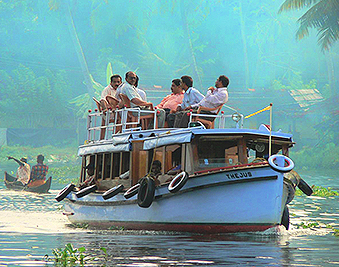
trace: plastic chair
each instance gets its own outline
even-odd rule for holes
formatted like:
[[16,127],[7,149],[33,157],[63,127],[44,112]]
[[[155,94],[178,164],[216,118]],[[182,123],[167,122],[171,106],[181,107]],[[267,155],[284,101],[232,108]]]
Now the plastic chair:
[[[156,116],[156,112],[145,115],[140,115],[140,121],[142,129],[146,130],[148,126],[151,121],[154,120],[154,116]],[[131,106],[129,98],[125,95],[123,94],[119,94],[119,95],[123,102],[126,108],[131,108]],[[133,113],[129,114],[128,112],[128,116],[127,119],[131,122],[136,122],[137,120],[137,116],[133,115]],[[152,104],[152,106],[150,106],[150,111],[155,111]],[[154,128],[157,128],[157,124],[156,127]]]
[[115,110],[119,104],[119,100],[116,98],[110,95],[107,95],[105,98],[108,104],[108,108],[109,107],[113,110]]
[[206,128],[207,129],[214,129],[214,121],[216,120],[211,121],[201,118],[204,114],[202,114],[201,113],[201,111],[213,111],[217,110],[216,114],[214,115],[218,115],[220,111],[223,106],[223,104],[215,108],[209,108],[201,106],[200,105],[197,111],[197,114],[200,114],[202,115],[197,117],[196,116],[196,120],[202,123]]

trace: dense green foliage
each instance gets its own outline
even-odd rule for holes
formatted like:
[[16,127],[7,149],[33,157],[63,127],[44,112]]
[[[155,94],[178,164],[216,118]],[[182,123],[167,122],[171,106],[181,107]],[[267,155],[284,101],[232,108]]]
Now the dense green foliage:
[[316,28],[318,31],[319,39],[319,43],[321,43],[322,48],[328,50],[333,43],[339,39],[339,0],[315,0],[311,1],[307,0],[286,0],[283,4],[280,9],[280,11],[284,11],[294,9],[299,9],[309,7],[307,11],[303,16],[299,18],[300,26],[297,32],[297,36],[300,40],[305,36],[309,36],[309,28]]
[[317,170],[321,169],[332,170],[339,170],[339,146],[332,143],[327,143],[314,147],[303,147],[301,150],[291,153],[291,157],[295,162],[298,167],[302,170]]
[[[79,118],[95,106],[91,96],[99,97],[101,91],[108,83],[108,77],[113,72],[123,76],[129,70],[135,70],[140,78],[139,86],[146,90],[148,99],[156,105],[169,91],[171,80],[187,74],[194,78],[194,86],[204,93],[221,73],[230,77],[230,95],[228,105],[235,108],[244,114],[249,114],[266,106],[270,103],[274,104],[274,126],[293,133],[297,143],[308,146],[322,138],[316,149],[327,151],[327,143],[334,143],[334,155],[338,152],[337,130],[339,126],[338,120],[337,101],[339,86],[339,46],[333,42],[330,52],[323,53],[317,45],[315,33],[310,32],[310,37],[297,43],[293,36],[297,30],[296,21],[300,13],[288,12],[277,13],[284,0],[245,1],[241,0],[221,1],[189,0],[180,1],[174,0],[167,1],[151,0],[147,1],[103,0],[66,1],[56,0],[45,1],[19,0],[15,1],[0,1],[0,128],[67,128],[79,132]],[[314,109],[301,107],[289,94],[290,90],[317,89],[324,98],[324,105]],[[258,127],[260,123],[267,123],[267,116],[259,115],[244,126]],[[307,153],[297,147],[301,166],[308,166],[309,162]],[[323,159],[323,167],[334,166],[328,159]],[[334,9],[317,10],[325,16]],[[159,93],[158,87],[169,89]],[[338,2],[333,0],[328,3]]]

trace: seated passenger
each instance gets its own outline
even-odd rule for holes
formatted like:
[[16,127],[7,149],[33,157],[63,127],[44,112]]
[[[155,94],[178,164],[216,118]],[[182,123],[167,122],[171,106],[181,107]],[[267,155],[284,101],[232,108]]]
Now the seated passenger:
[[145,91],[139,88],[138,89],[139,78],[137,75],[136,78],[137,78],[134,86],[135,86],[137,91],[142,99],[142,100],[147,102],[147,98],[146,93]]
[[[153,103],[144,101],[138,92],[135,86],[136,80],[137,80],[137,76],[134,72],[130,71],[126,73],[126,82],[128,83],[123,83],[117,90],[117,95],[115,96],[120,98],[120,93],[126,95],[130,101],[132,109],[134,107],[141,107],[141,109],[148,109],[153,108]],[[158,123],[158,128],[162,128],[164,126],[165,118],[165,114],[161,112],[157,113]],[[143,113],[145,114],[140,114],[143,115],[147,115],[150,113]]]
[[48,171],[48,166],[43,164],[44,158],[44,156],[40,154],[40,155],[37,156],[37,164],[32,167],[31,174],[30,182],[33,182],[37,180],[46,180],[46,176]]
[[126,73],[125,78],[126,82],[122,83],[118,88],[115,97],[119,99],[120,99],[120,93],[121,93],[127,96],[131,103],[131,107],[141,107],[139,106],[149,107],[153,105],[151,102],[148,102],[144,101],[138,92],[136,87],[135,86],[137,78],[137,76],[134,72],[130,71]]
[[189,76],[182,76],[181,79],[181,86],[184,91],[185,91],[182,103],[179,104],[176,109],[176,112],[174,113],[169,114],[167,119],[168,123],[168,125],[171,129],[173,127],[178,128],[180,125],[181,118],[185,115],[187,117],[186,113],[188,112],[185,110],[187,107],[200,102],[203,98],[204,97],[197,89],[193,88],[193,79]]
[[117,89],[122,82],[122,80],[121,76],[116,74],[116,75],[111,76],[110,80],[111,80],[110,84],[103,90],[101,94],[101,98],[100,102],[101,106],[104,110],[108,107],[106,107],[106,102],[105,97],[108,95],[113,96],[115,97]]
[[165,117],[167,121],[167,118],[170,113],[175,113],[176,111],[177,106],[182,103],[184,97],[184,93],[182,88],[181,87],[181,80],[179,79],[173,79],[172,82],[171,88],[172,94],[168,95],[155,107],[159,109],[163,109],[167,115]]
[[[208,108],[215,108],[215,110],[210,111],[206,111],[202,110],[200,113],[204,114],[215,115],[217,114],[217,107],[224,104],[228,101],[228,94],[227,87],[229,84],[229,79],[225,75],[221,75],[215,82],[215,87],[209,87],[206,96],[199,102],[188,106],[184,108],[186,115],[181,117],[180,122],[178,122],[179,127],[183,128],[187,128],[189,120],[189,116],[186,114],[192,110],[195,114],[200,106]],[[205,120],[214,121],[215,117],[203,117]],[[176,122],[177,124],[177,119]]]
[[95,167],[94,162],[90,162],[85,168],[87,171],[87,176],[86,180],[79,185],[79,188],[82,189],[89,186],[96,184],[95,171]]
[[152,163],[150,175],[155,181],[155,184],[156,186],[160,184],[160,181],[158,179],[159,175],[161,175],[162,174],[161,169],[161,162],[158,160],[154,160],[154,162]]

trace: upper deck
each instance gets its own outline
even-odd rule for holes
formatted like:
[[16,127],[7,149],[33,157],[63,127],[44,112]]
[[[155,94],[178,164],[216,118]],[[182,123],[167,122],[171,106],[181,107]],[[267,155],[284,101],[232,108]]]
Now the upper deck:
[[[206,116],[215,117],[215,128],[211,129],[206,129],[203,124],[194,121],[201,114],[189,114],[190,118],[190,127],[186,128],[155,128],[156,120],[154,120],[152,129],[142,129],[141,124],[142,118],[140,108],[125,108],[114,111],[98,112],[89,113],[87,126],[88,138],[85,143],[79,147],[78,156],[88,154],[110,152],[126,152],[132,149],[131,145],[133,141],[143,141],[143,150],[147,150],[166,145],[188,143],[192,140],[194,136],[209,136],[214,139],[218,136],[220,141],[226,139],[244,137],[246,136],[267,142],[270,137],[272,142],[286,143],[290,146],[293,144],[292,135],[286,133],[270,131],[265,125],[261,125],[258,129],[253,129],[243,128],[243,115],[236,112],[227,115],[223,112],[219,115],[203,115]],[[129,113],[137,114],[133,121],[129,120]],[[157,111],[147,111],[155,116]]]

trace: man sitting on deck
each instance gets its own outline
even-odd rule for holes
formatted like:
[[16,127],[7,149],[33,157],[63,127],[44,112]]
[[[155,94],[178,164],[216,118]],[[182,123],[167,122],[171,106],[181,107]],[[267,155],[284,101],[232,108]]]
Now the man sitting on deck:
[[[177,106],[182,103],[184,97],[184,93],[182,88],[181,87],[181,80],[179,79],[173,79],[172,82],[171,88],[172,94],[168,95],[155,107],[159,109],[163,109],[165,111],[166,115],[166,121],[168,116],[171,113],[175,113],[176,111]],[[172,122],[167,121],[168,123],[168,127],[172,128],[174,123],[170,124]]]
[[[208,111],[201,110],[200,114],[216,115],[218,111],[217,108],[221,105],[225,104],[228,100],[228,94],[227,87],[229,84],[229,78],[224,75],[220,75],[215,83],[215,87],[209,87],[206,95],[199,103],[193,104],[188,106],[184,109],[186,112],[185,116],[183,116],[178,124],[180,128],[187,128],[189,120],[189,116],[187,116],[187,111],[188,113],[191,109],[195,114],[200,106],[216,110]],[[214,121],[215,117],[205,117],[201,116],[206,120],[210,121]]]
[[181,118],[184,116],[188,116],[185,114],[189,111],[184,110],[189,106],[198,103],[202,100],[204,96],[200,93],[197,89],[193,88],[193,81],[192,77],[188,76],[182,76],[181,79],[181,86],[184,91],[185,91],[184,96],[182,103],[179,104],[176,109],[176,113],[173,113],[169,114],[167,120],[170,128],[171,127],[178,128],[180,125]]
[[40,154],[40,155],[37,156],[37,164],[32,167],[31,174],[30,182],[34,182],[38,180],[46,180],[46,176],[48,171],[48,166],[43,164],[44,158],[44,156]]
[[[144,101],[138,92],[136,86],[135,88],[136,79],[137,81],[137,76],[134,72],[130,71],[128,73],[127,71],[125,78],[127,83],[123,83],[117,90],[116,98],[120,98],[119,93],[126,95],[129,100],[130,100],[131,106],[132,108],[137,107],[146,107],[146,109],[148,109],[154,105],[150,102],[148,102]],[[161,113],[157,113],[158,121],[158,127],[161,128],[164,126],[165,113],[159,112]],[[150,113],[146,113],[144,114],[148,114]]]
[[101,96],[100,104],[104,111],[107,107],[106,106],[106,102],[105,97],[108,95],[113,96],[115,97],[117,89],[122,82],[122,79],[120,75],[116,74],[112,76],[111,76],[110,80],[111,80],[110,84],[102,91]]
[[8,160],[12,159],[16,161],[19,165],[18,169],[17,170],[17,180],[12,183],[16,183],[24,185],[25,185],[29,182],[30,178],[30,167],[28,163],[27,164],[27,159],[25,158],[24,157],[19,160],[14,158],[15,157],[8,156]]

